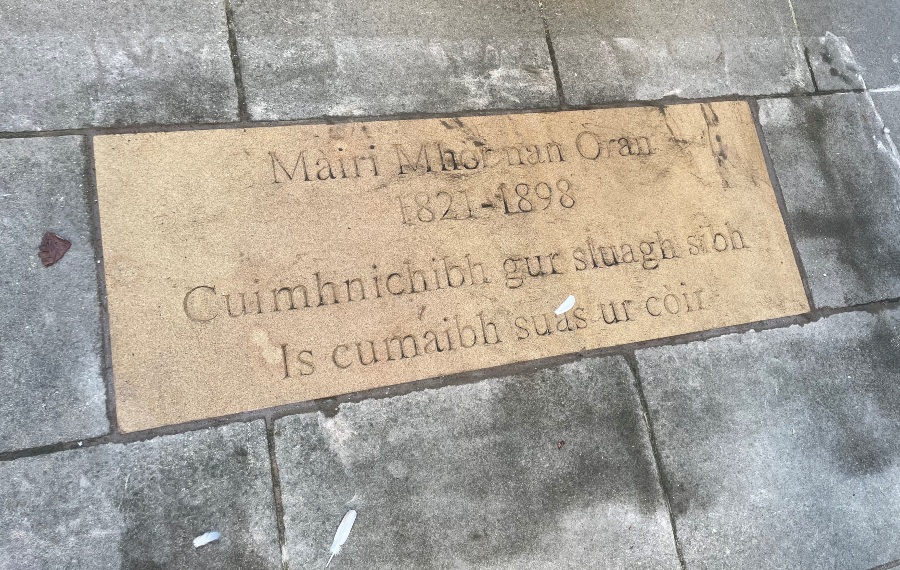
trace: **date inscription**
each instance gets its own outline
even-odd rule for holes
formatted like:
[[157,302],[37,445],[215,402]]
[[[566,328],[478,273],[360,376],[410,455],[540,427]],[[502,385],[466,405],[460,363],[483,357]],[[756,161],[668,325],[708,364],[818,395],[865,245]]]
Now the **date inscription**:
[[504,215],[526,214],[542,212],[552,208],[568,211],[576,206],[576,197],[573,184],[569,179],[561,178],[554,183],[542,181],[534,183],[523,182],[511,184],[502,181],[492,194],[485,192],[479,197],[476,191],[469,189],[451,191],[443,190],[432,192],[417,192],[408,196],[401,195],[398,199],[400,217],[403,224],[430,223],[440,221],[461,221],[475,219],[497,213]]

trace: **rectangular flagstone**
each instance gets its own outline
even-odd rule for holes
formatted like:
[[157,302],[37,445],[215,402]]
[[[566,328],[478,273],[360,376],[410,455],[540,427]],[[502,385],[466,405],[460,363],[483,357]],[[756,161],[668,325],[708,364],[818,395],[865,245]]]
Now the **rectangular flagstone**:
[[[4,300],[0,306],[0,451],[8,451],[107,434],[106,390],[102,373],[100,308],[91,214],[92,204],[87,187],[85,145],[83,137],[0,139],[0,294]],[[44,267],[38,251],[48,232],[70,242],[70,247],[54,265]]]
[[[264,423],[260,421],[168,436],[131,444],[113,444],[0,462],[0,552],[4,553],[0,567],[14,569],[145,570],[169,568],[200,570],[229,569],[258,570],[281,570],[281,564]],[[220,532],[220,540],[194,549],[193,539],[210,531]]]
[[778,569],[875,568],[900,558],[900,311],[893,310],[872,314],[859,312],[836,315],[808,325],[728,336],[704,342],[637,351],[639,370],[670,494],[687,568]]
[[645,424],[629,367],[622,358],[585,360],[535,373],[354,404],[344,404],[332,418],[316,413],[277,420],[275,438],[285,515],[286,551],[291,568],[324,568],[336,528],[349,508],[357,511],[357,520],[332,568],[383,568],[417,570],[425,568],[536,570],[593,568],[667,570],[679,569],[667,511],[659,488]]
[[255,120],[287,119],[327,115],[366,115],[496,108],[529,108],[554,105],[559,101],[538,4],[534,0],[461,1],[423,0],[403,4],[392,0],[370,0],[366,2],[327,0],[301,3],[277,0],[233,0],[235,30],[249,112]]
[[229,49],[225,7],[221,0],[159,0],[152,2],[124,2],[116,0],[5,0],[0,8],[0,131],[50,130],[146,123],[188,123],[230,121],[237,119],[237,94]]
[[808,306],[749,108],[745,102],[517,115],[105,136],[94,139],[119,423],[129,431],[350,392],[543,357],[803,313]]
[[[808,42],[811,60],[822,60],[823,65],[814,67],[814,72],[820,89],[841,88],[841,84],[835,82],[843,79],[848,88],[858,81],[845,82],[859,71],[868,89],[900,86],[900,51],[898,47],[900,19],[900,4],[889,1],[855,0],[791,0],[795,10],[801,36],[813,36],[817,40]],[[843,47],[840,51],[829,48],[838,42]],[[847,73],[848,62],[851,73]]]
[[802,42],[797,38],[788,0],[749,0],[737,6],[715,0],[685,2],[681,0],[634,0],[630,2],[600,2],[593,0],[544,0],[544,7],[567,103],[582,105],[617,101],[658,100],[666,97],[693,98],[732,95],[750,95],[812,91],[813,85],[804,56]]
[[[841,307],[900,297],[900,158],[868,94],[837,94],[810,98],[772,99],[760,101],[760,121],[784,195],[788,218],[808,279],[814,302],[818,307]],[[898,94],[885,93],[877,100],[882,104],[897,100]],[[883,105],[888,121],[895,118],[889,105]]]

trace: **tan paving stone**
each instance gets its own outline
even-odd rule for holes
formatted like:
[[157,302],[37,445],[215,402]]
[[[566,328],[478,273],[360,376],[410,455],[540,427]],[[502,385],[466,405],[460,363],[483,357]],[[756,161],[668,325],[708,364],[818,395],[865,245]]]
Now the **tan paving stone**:
[[[119,425],[129,431],[527,360],[806,312],[806,299],[746,102],[558,113],[98,137],[95,142]],[[559,317],[553,313],[572,294],[575,305]]]

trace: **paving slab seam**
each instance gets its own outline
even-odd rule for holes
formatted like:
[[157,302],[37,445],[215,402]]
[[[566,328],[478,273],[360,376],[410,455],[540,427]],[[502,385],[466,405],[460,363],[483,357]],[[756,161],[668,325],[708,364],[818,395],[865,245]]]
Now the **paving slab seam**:
[[900,559],[871,568],[870,570],[888,570],[900,567]]
[[585,111],[605,109],[624,109],[638,107],[662,107],[685,104],[747,101],[773,99],[786,99],[868,92],[862,88],[814,92],[792,92],[751,95],[734,94],[701,98],[665,97],[661,99],[618,101],[586,105],[558,105],[543,107],[515,108],[469,109],[448,112],[432,113],[417,112],[375,115],[331,116],[320,116],[285,120],[179,123],[175,124],[145,123],[123,126],[90,126],[81,128],[38,131],[10,131],[0,132],[0,139],[50,137],[76,135],[91,136],[122,134],[195,131],[223,129],[247,129],[303,125],[319,125],[423,119],[479,117],[573,111]]
[[671,502],[671,487],[664,468],[648,406],[644,393],[637,359],[633,351],[623,355],[632,373],[634,385],[639,399],[643,419],[647,432],[651,453],[653,457],[657,478],[666,508],[672,533],[672,537],[677,557],[682,570],[687,570],[687,566],[678,532],[676,517]]
[[277,462],[275,441],[274,420],[270,417],[266,417],[265,424],[268,456],[269,456],[272,484],[273,498],[275,509],[276,524],[281,552],[282,570],[288,570],[288,561],[286,547],[286,533],[284,517],[284,509],[282,497],[280,471]]
[[228,34],[228,44],[232,63],[235,86],[237,91],[238,117],[240,121],[250,121],[250,117],[246,100],[246,90],[243,82],[242,69],[238,50],[234,20],[234,15],[230,0],[224,0],[224,7],[226,18]]
[[638,350],[662,346],[673,346],[705,341],[723,336],[807,325],[836,314],[859,312],[875,314],[900,308],[900,298],[841,308],[824,308],[799,315],[696,332],[682,335],[578,352],[536,360],[521,362],[445,376],[441,376],[354,393],[223,416],[126,433],[117,432],[98,437],[72,440],[48,445],[0,453],[0,462],[113,443],[125,444],[149,440],[158,437],[208,429],[234,423],[246,423],[258,420],[272,421],[288,416],[311,413],[321,413],[327,417],[334,417],[342,404],[392,398],[416,392],[476,383],[484,380],[542,370],[588,358],[619,356],[626,357]]
[[105,274],[105,265],[102,241],[94,155],[93,137],[85,137],[86,176],[87,180],[85,190],[88,196],[88,203],[90,207],[92,242],[94,253],[100,315],[101,345],[101,370],[106,392],[106,412],[109,425],[110,433],[118,433],[118,427],[115,402],[111,347]]
[[809,279],[796,242],[794,229],[791,223],[782,189],[767,142],[765,138],[759,116],[759,106],[756,100],[750,100],[750,106],[752,115],[764,160],[775,195],[791,248],[793,252],[795,261],[811,312],[815,310],[815,306]]
[[809,55],[809,48],[804,46],[803,52],[808,71],[813,84],[813,88],[815,93],[819,93],[820,92],[818,84]]
[[548,23],[544,11],[544,4],[542,0],[538,0],[538,5],[544,30],[545,38],[554,75],[558,98],[558,104],[560,108],[567,108],[561,76],[555,50],[553,44]]
[[79,449],[87,449],[108,444],[129,444],[152,440],[159,437],[179,435],[191,432],[200,431],[238,423],[249,423],[266,419],[266,415],[255,412],[250,412],[225,417],[217,418],[204,422],[197,422],[190,424],[180,424],[158,428],[141,432],[123,433],[114,433],[92,438],[73,439],[58,443],[0,453],[0,462],[13,461],[19,459],[53,454],[61,452]]
[[868,303],[843,307],[823,307],[815,310],[816,318],[811,321],[812,322],[837,314],[852,312],[867,312],[871,314],[878,314],[886,310],[890,310],[900,308],[900,298],[891,298]]

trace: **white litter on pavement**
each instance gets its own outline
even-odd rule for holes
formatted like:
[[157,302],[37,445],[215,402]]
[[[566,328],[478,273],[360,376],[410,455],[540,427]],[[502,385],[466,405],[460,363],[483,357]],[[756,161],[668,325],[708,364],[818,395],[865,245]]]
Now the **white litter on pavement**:
[[198,548],[215,541],[220,539],[220,533],[216,531],[211,531],[203,534],[203,535],[196,537],[193,541],[193,547]]
[[330,550],[331,555],[325,567],[327,568],[330,564],[334,556],[340,552],[341,548],[346,541],[353,526],[357,515],[356,510],[349,510],[343,518],[337,530],[332,544]]
[[558,316],[568,311],[574,307],[575,303],[575,299],[574,295],[569,295],[563,303],[555,310],[555,314]]

